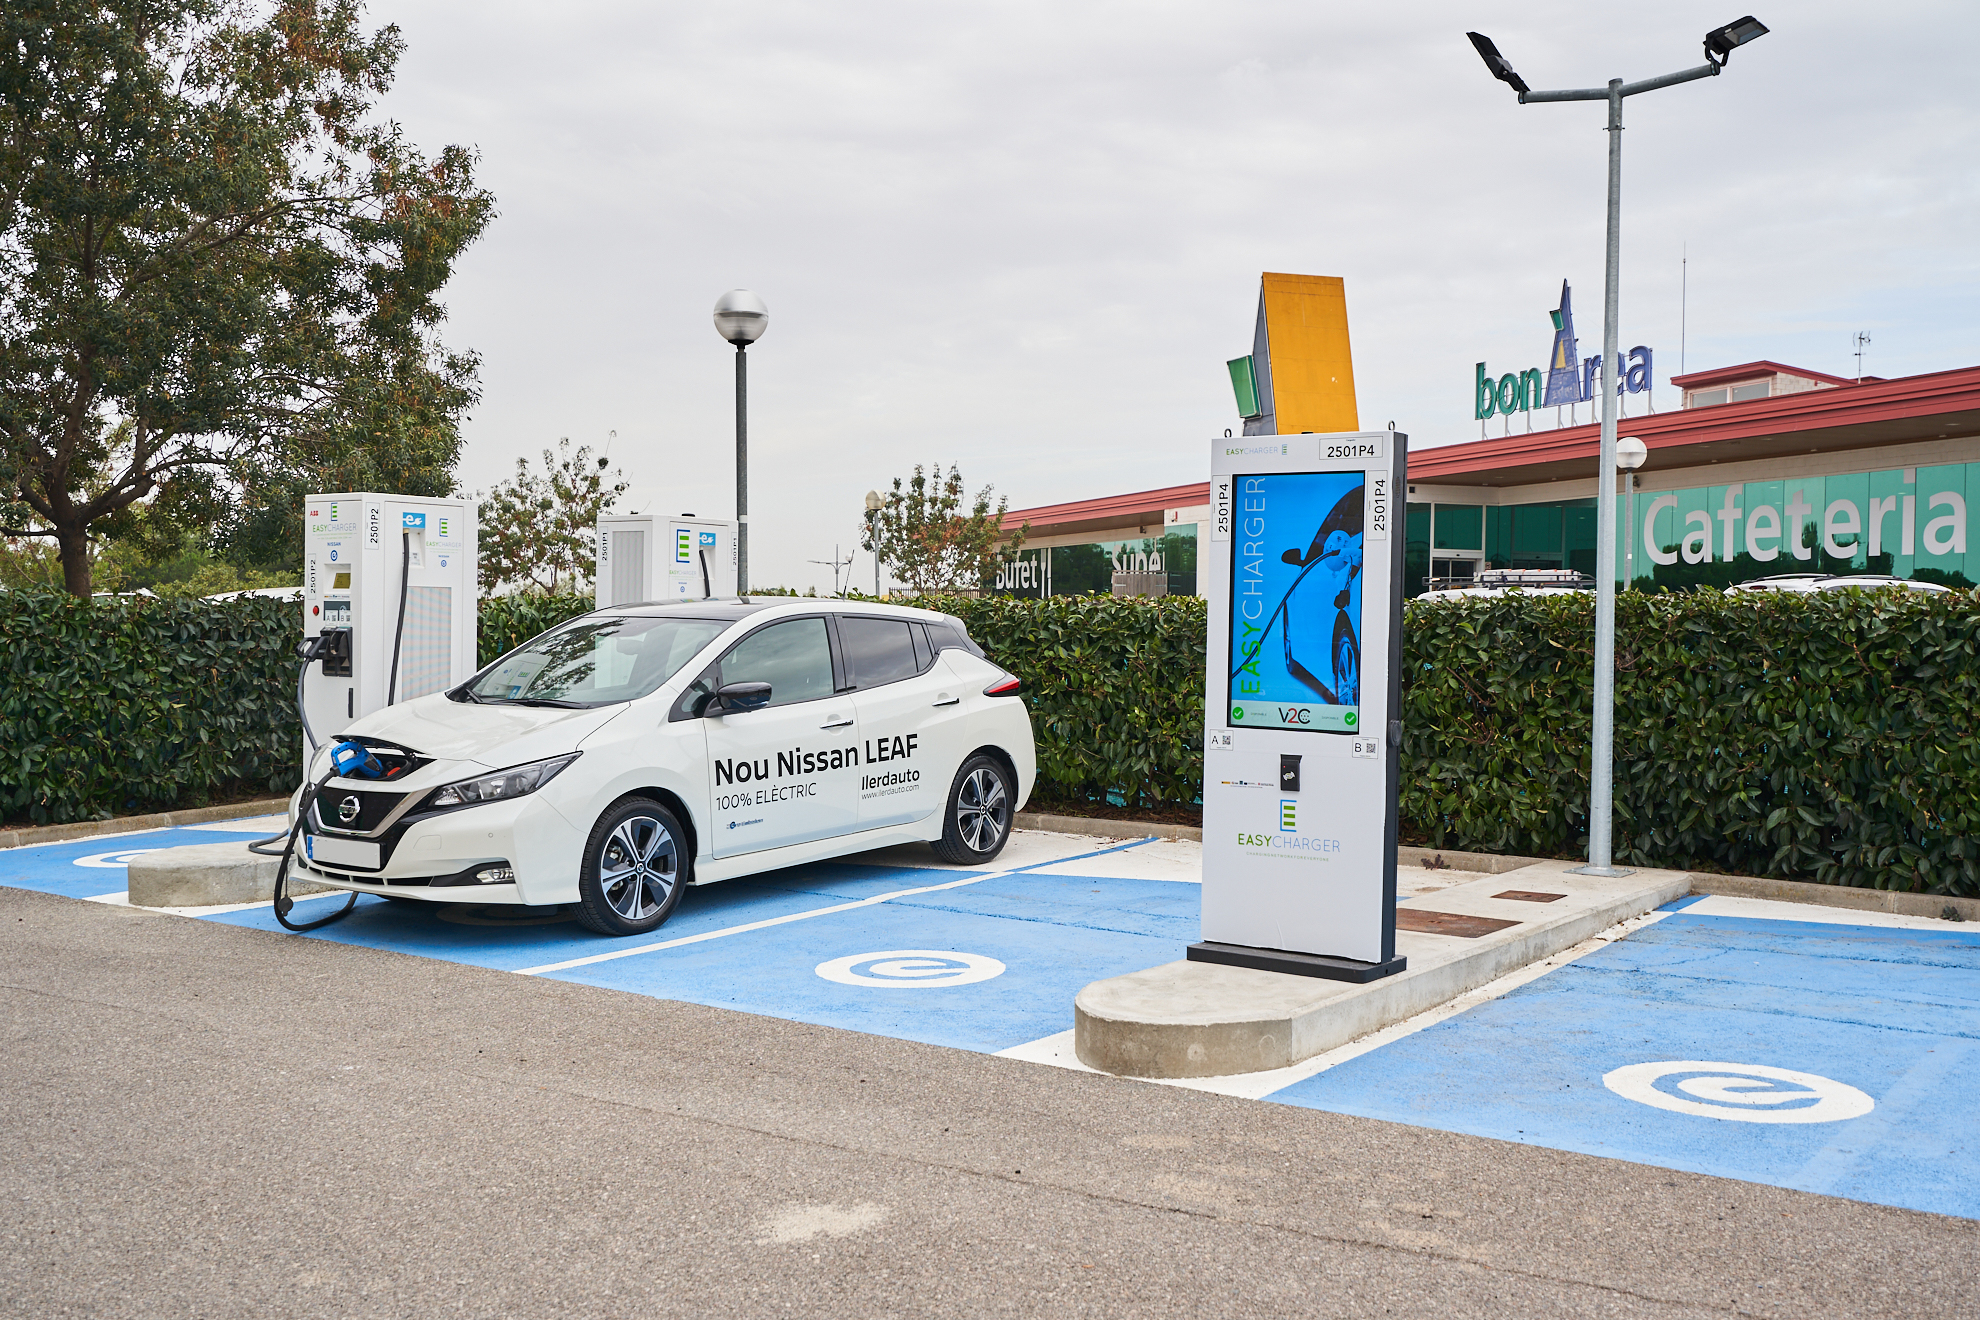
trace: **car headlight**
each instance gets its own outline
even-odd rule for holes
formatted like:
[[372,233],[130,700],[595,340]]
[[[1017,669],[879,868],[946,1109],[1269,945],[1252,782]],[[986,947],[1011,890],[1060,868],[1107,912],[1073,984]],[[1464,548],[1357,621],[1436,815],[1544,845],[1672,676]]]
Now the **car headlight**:
[[579,757],[580,753],[573,753],[502,770],[494,773],[447,784],[433,791],[423,806],[429,809],[452,808],[510,799],[526,795],[539,789]]

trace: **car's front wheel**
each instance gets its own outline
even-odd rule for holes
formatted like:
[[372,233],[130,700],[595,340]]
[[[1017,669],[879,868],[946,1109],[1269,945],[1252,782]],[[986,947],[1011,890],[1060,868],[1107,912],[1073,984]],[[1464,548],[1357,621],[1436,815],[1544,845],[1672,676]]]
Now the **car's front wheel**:
[[965,762],[952,785],[945,808],[943,837],[931,846],[940,858],[954,864],[968,865],[984,863],[998,856],[1009,837],[1015,808],[1016,786],[1009,771],[998,758],[980,753]]
[[580,924],[598,933],[616,936],[644,934],[661,926],[679,903],[692,864],[685,845],[686,834],[671,811],[651,799],[634,797],[619,801],[598,820],[586,843],[576,915]]

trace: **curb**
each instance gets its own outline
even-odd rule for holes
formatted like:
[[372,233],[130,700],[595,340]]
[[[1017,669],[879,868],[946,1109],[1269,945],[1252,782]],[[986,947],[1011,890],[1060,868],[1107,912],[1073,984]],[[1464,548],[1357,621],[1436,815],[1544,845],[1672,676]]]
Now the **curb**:
[[1075,997],[1074,1052],[1082,1065],[1119,1076],[1171,1079],[1225,1076],[1288,1067],[1442,1004],[1512,972],[1551,957],[1612,926],[1684,896],[1692,878],[1685,872],[1639,871],[1628,877],[1601,879],[1570,874],[1571,863],[1557,861],[1520,872],[1529,883],[1565,892],[1562,911],[1500,898],[1494,891],[1507,882],[1495,877],[1478,878],[1421,900],[1449,911],[1511,920],[1509,928],[1471,939],[1424,933],[1399,933],[1397,947],[1412,963],[1401,973],[1361,985],[1202,962],[1176,962],[1088,984]]
[[111,834],[116,834],[281,813],[287,813],[289,799],[285,796],[239,803],[5,831],[0,831],[0,849],[4,849]]
[[[1783,880],[1692,872],[1692,894],[1754,898],[1941,919],[1948,907],[1958,912],[1963,921],[1980,921],[1980,899],[1881,890]],[[1108,838],[1154,835],[1163,839],[1202,841],[1201,827],[1027,812],[1015,816],[1015,828]],[[1411,846],[1398,846],[1398,868],[1411,875],[1426,862],[1441,858],[1450,869],[1497,875],[1562,859],[1479,853]]]
[[1124,838],[1153,836],[1173,840],[1202,841],[1202,828],[1194,826],[1126,820],[1079,817],[1020,811],[1014,817],[1014,828],[1110,838]]
[[1980,899],[1882,890],[1753,877],[1692,873],[1692,894],[1752,898],[1941,919],[1949,908],[1958,913],[1962,921],[1980,921]]

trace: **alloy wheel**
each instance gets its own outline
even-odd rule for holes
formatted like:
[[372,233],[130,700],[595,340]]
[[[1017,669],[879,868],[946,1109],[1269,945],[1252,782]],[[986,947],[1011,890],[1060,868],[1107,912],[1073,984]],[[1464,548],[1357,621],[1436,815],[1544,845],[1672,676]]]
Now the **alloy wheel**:
[[1009,822],[1009,803],[1002,779],[989,767],[980,767],[966,777],[957,796],[956,821],[958,831],[969,848],[978,853],[990,852],[1000,842]]
[[661,908],[673,890],[678,874],[678,857],[674,839],[663,823],[654,817],[641,815],[628,818],[615,828],[600,851],[599,888],[615,913],[629,921],[642,921]]

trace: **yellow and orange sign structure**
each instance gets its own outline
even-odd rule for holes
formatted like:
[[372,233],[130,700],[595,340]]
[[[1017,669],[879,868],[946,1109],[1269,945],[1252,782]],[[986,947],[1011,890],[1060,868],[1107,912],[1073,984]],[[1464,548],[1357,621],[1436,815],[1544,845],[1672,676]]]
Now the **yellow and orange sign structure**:
[[1228,363],[1247,435],[1346,432],[1359,430],[1344,287],[1342,278],[1264,272],[1252,355]]

